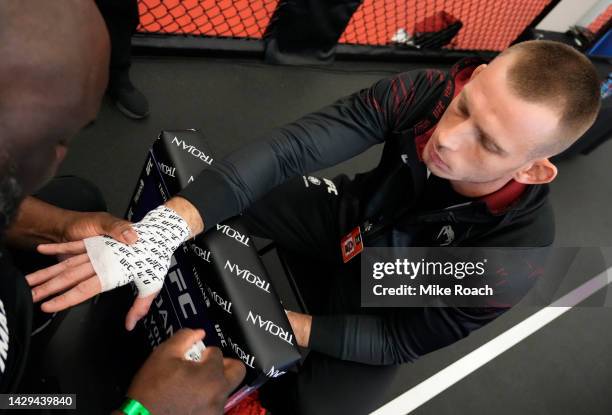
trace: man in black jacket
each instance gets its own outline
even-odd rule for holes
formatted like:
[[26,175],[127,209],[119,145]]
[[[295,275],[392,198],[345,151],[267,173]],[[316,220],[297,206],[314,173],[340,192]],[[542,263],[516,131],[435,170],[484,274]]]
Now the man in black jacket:
[[[239,150],[199,175],[197,180],[164,205],[178,213],[194,235],[242,211],[251,232],[274,239],[283,250],[316,264],[299,281],[316,289],[305,297],[313,315],[288,313],[298,344],[314,351],[298,378],[298,388],[305,392],[299,404],[303,413],[317,410],[307,402],[315,393],[330,393],[334,378],[345,377],[336,364],[340,361],[356,362],[348,366],[373,374],[358,363],[385,365],[410,361],[456,341],[500,315],[505,309],[430,308],[395,310],[385,313],[366,312],[359,307],[358,266],[341,252],[341,241],[351,232],[360,232],[365,246],[548,246],[554,239],[554,221],[546,195],[558,169],[547,159],[568,147],[594,122],[599,106],[597,73],[587,58],[571,48],[554,42],[540,41],[514,45],[488,64],[464,60],[447,73],[430,69],[407,72],[386,79],[277,130],[266,139]],[[102,291],[101,279],[109,286],[104,264],[92,262],[83,274],[45,271],[31,277],[34,298],[38,301],[60,291],[69,291],[43,303],[43,310],[51,312],[68,307]],[[381,142],[385,147],[378,167],[351,180],[342,175],[332,180],[307,175],[311,172],[341,162]],[[138,297],[125,320],[129,330],[144,316],[155,294]],[[42,247],[46,253],[97,254],[86,250],[84,243]],[[120,281],[138,280],[138,276],[125,269]],[[64,278],[59,286],[54,281]]]

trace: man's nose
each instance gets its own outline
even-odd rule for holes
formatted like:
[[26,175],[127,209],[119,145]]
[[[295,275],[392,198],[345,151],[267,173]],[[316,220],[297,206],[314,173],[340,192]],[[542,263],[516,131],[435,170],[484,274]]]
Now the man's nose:
[[466,122],[464,122],[455,125],[440,132],[438,139],[439,152],[443,150],[450,151],[456,151],[460,150],[462,146],[464,146],[468,143],[470,134],[469,133],[469,127]]
[[455,152],[460,148],[460,144],[456,134],[452,131],[447,131],[439,135],[438,140],[438,146],[437,151],[447,151]]

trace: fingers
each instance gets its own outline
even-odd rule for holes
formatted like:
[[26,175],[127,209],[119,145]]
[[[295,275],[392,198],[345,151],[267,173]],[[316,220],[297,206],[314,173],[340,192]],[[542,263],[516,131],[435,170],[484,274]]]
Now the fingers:
[[98,276],[94,276],[80,283],[65,293],[45,302],[41,306],[41,308],[44,312],[51,313],[63,310],[70,307],[83,302],[101,292],[101,286]]
[[154,293],[150,295],[145,297],[138,297],[135,299],[133,304],[126,316],[125,325],[126,329],[129,331],[133,330],[138,321],[145,316],[148,312],[152,303],[156,297],[158,293]]
[[183,359],[185,354],[193,345],[195,343],[201,340],[205,337],[205,332],[201,329],[196,330],[184,328],[178,331],[171,337],[163,343],[164,349],[166,352],[176,357]]
[[83,281],[95,276],[95,272],[92,265],[89,261],[84,261],[84,262],[65,271],[41,285],[36,286],[32,290],[33,301],[37,302],[51,295],[65,290],[74,286]]
[[236,359],[228,358],[223,359],[224,370],[225,376],[231,386],[231,390],[235,389],[242,381],[244,379],[246,372],[246,368],[244,364],[240,361]]
[[69,242],[63,243],[45,244],[41,244],[37,246],[38,252],[42,254],[49,255],[74,254],[73,255],[85,253],[86,251],[85,245],[83,241],[79,241]]
[[242,362],[236,359],[228,358],[223,358],[223,355],[220,349],[217,347],[208,346],[202,353],[202,358],[198,366],[204,374],[211,373],[222,373],[227,381],[227,385],[223,387],[226,394],[230,392],[238,386],[244,378],[246,373],[246,368]]
[[59,263],[60,262],[61,262],[75,256],[76,255],[68,254],[60,254],[62,255],[57,255],[56,257]]
[[134,243],[138,240],[138,235],[132,227],[131,223],[125,220],[119,219],[113,216],[109,215],[109,219],[102,224],[103,232],[116,240],[123,243],[128,244],[128,245]]
[[69,258],[59,263],[27,275],[26,276],[27,283],[31,286],[37,286],[73,267],[75,267],[89,261],[87,254],[81,254]]
[[220,370],[223,365],[223,355],[220,349],[217,347],[208,346],[202,353],[202,357],[199,364],[210,366],[210,365],[217,366]]

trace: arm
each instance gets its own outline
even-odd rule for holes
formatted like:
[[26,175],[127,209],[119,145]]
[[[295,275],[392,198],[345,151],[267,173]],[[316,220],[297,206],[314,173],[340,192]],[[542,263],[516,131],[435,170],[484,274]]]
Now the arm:
[[199,212],[200,219],[209,227],[239,213],[276,186],[293,177],[337,164],[352,157],[385,140],[389,132],[416,119],[428,104],[427,100],[443,87],[441,72],[411,71],[380,80],[370,87],[355,93],[283,127],[275,129],[263,140],[259,140],[231,154],[200,174],[195,182],[180,192],[179,196],[189,201],[193,208]]
[[16,216],[7,231],[5,236],[7,244],[10,246],[28,249],[34,249],[35,246],[41,243],[46,243],[61,242],[62,238],[61,236],[67,217],[67,211],[44,202],[34,197],[26,197],[20,205]]
[[165,204],[148,213],[135,227],[149,236],[140,239],[135,247],[125,247],[100,238],[80,242],[39,246],[39,252],[52,255],[64,254],[79,255],[77,260],[36,272],[27,276],[35,302],[61,291],[65,293],[43,303],[42,309],[47,312],[55,312],[79,303],[99,293],[135,281],[139,294],[126,319],[126,326],[130,331],[139,319],[145,315],[162,284],[173,252],[183,242],[229,217],[236,215],[277,185],[296,175],[335,164],[351,157],[384,140],[389,132],[419,119],[423,109],[429,108],[429,99],[444,86],[442,72],[412,71],[382,80],[367,88],[273,132],[268,139],[243,148],[200,174],[197,180]]
[[[245,367],[240,361],[224,357],[217,347],[208,347],[204,350],[200,361],[187,361],[184,356],[187,350],[196,342],[203,339],[205,333],[201,330],[182,329],[155,349],[134,377],[126,395],[138,401],[154,415],[173,414],[222,414],[224,405],[229,393],[239,385],[245,375]],[[123,411],[117,410],[111,414],[123,415]]]
[[15,218],[6,232],[5,239],[7,245],[18,248],[34,250],[36,246],[40,244],[73,241],[96,235],[107,234],[120,241],[126,243],[133,242],[137,236],[133,233],[129,222],[115,217],[105,212],[79,212],[60,208],[45,202],[35,197],[28,196],[22,202]]
[[335,103],[285,126],[272,131],[267,139],[257,141],[231,154],[200,174],[195,182],[184,189],[164,204],[178,213],[189,225],[194,237],[205,229],[239,213],[274,187],[295,176],[334,165],[350,158],[385,140],[386,135],[393,129],[417,116],[425,102],[421,102],[424,95],[441,86],[440,78],[425,75],[423,71],[411,71],[380,80],[372,86],[339,100]]
[[[551,268],[546,248],[518,249],[511,257],[508,250],[491,249],[485,252],[491,272],[487,274],[487,282],[496,288],[494,297],[483,302],[479,301],[473,302],[474,307],[418,307],[390,308],[376,314],[318,315],[312,316],[308,322],[302,314],[299,319],[289,316],[292,327],[301,346],[307,346],[316,351],[341,359],[376,365],[396,364],[415,360],[421,356],[451,344],[463,338],[497,318],[522,299],[529,291],[538,279],[545,275],[544,267]],[[509,244],[507,239],[498,242],[503,245]],[[491,244],[492,240],[488,239],[480,242]]]
[[[421,356],[451,344],[465,337],[471,332],[485,325],[504,313],[507,309],[449,308],[408,308],[393,311],[386,315],[332,315],[312,317],[309,337],[301,337],[309,343],[302,344],[316,351],[341,359],[374,365],[385,365],[402,363],[415,360]],[[295,319],[291,319],[293,327]],[[298,327],[299,332],[304,331]]]

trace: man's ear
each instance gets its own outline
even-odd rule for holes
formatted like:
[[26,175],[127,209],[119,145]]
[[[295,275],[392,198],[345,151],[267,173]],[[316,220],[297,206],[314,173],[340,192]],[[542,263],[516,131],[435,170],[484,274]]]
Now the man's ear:
[[471,80],[489,65],[485,64],[482,64],[480,65],[474,69],[470,77],[470,81]]
[[551,182],[556,177],[558,172],[557,167],[546,158],[535,161],[530,165],[523,169],[517,171],[513,177],[515,181],[526,184],[542,184]]

